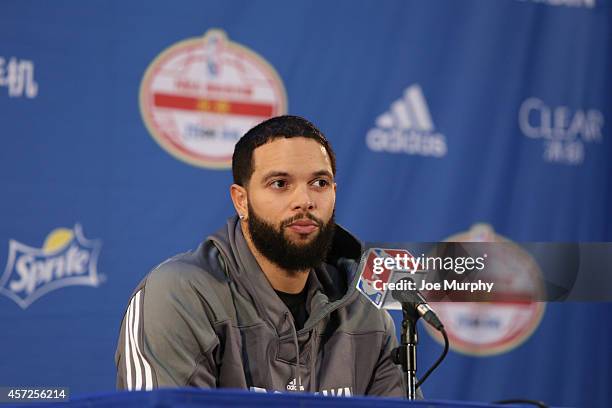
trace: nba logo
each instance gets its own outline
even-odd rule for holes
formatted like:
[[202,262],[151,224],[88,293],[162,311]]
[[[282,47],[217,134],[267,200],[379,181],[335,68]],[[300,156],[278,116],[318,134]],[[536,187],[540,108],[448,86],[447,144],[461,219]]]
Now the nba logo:
[[[383,284],[390,281],[393,270],[385,268],[380,274],[374,273],[374,260],[377,258],[383,259],[392,256],[385,251],[384,249],[374,248],[367,251],[362,258],[359,268],[360,277],[357,283],[357,289],[375,305],[379,310],[383,305],[386,292],[383,288]],[[376,286],[374,285],[376,281]]]

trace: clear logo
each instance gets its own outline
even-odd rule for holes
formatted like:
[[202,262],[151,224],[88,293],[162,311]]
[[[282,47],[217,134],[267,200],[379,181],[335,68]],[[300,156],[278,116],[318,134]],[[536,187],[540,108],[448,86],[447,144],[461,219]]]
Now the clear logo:
[[551,6],[555,6],[583,8],[596,8],[596,0],[518,0],[524,2],[538,3],[542,3]]
[[585,144],[602,143],[603,137],[604,115],[599,109],[573,109],[567,106],[550,106],[540,99],[531,96],[521,104],[518,115],[518,122],[523,135],[529,138],[541,140],[544,146],[543,157],[544,161],[569,165],[581,165],[585,159]]

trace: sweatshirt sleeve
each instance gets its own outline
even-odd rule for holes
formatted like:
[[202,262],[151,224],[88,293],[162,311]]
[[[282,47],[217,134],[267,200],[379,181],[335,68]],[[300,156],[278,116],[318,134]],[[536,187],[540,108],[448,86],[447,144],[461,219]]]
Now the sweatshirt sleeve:
[[150,390],[154,388],[192,386],[207,388],[216,387],[216,369],[213,352],[219,342],[205,311],[204,302],[191,283],[189,271],[176,271],[176,265],[163,265],[153,270],[130,299],[121,326],[115,358],[117,370],[117,388],[128,390]]
[[[406,389],[403,378],[403,374],[400,367],[393,362],[391,355],[392,350],[398,346],[396,335],[394,322],[390,315],[386,310],[382,310],[385,321],[385,339],[379,356],[379,360],[373,374],[372,379],[368,388],[367,395],[405,398],[406,393]],[[424,399],[420,387],[417,391],[417,399]]]

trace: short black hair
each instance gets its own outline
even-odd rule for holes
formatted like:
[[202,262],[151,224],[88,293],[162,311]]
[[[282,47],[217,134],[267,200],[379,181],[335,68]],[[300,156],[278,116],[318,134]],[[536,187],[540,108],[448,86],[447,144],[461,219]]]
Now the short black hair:
[[336,172],[336,166],[335,155],[327,139],[315,125],[302,117],[290,115],[285,115],[271,118],[260,123],[245,133],[235,146],[232,161],[232,170],[234,183],[244,187],[250,179],[254,170],[253,165],[253,151],[257,148],[274,140],[280,138],[287,138],[302,137],[315,140],[325,148],[330,158],[333,176]]

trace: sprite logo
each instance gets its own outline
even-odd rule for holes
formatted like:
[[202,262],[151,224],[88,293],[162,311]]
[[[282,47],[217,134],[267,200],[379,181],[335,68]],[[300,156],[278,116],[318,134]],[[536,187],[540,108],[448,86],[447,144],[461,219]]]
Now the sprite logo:
[[101,242],[87,240],[83,235],[81,225],[77,224],[73,229],[58,228],[49,233],[43,244],[42,248],[34,248],[14,240],[9,240],[9,254],[4,273],[0,279],[0,293],[15,301],[21,308],[25,309],[40,297],[54,290],[69,286],[83,285],[97,287],[100,282],[97,272],[97,260],[101,246]]

